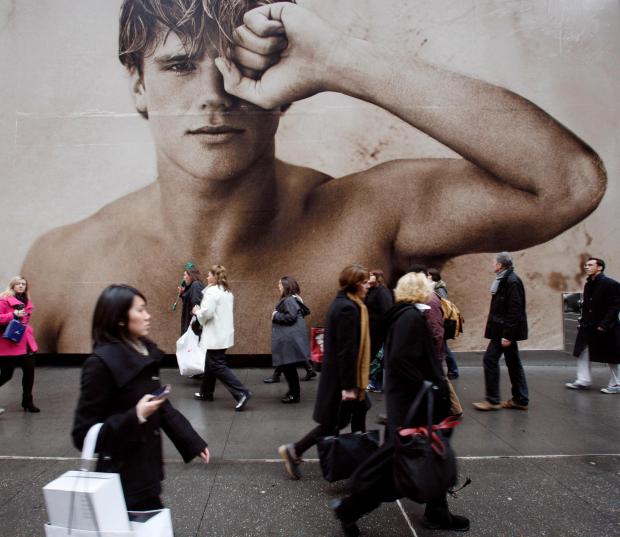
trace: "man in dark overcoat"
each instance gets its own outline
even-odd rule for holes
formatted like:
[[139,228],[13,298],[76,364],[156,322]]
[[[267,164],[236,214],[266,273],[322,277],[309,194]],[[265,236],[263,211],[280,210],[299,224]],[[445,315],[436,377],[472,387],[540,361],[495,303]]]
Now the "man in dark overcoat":
[[[527,410],[529,401],[528,388],[524,370],[519,355],[517,342],[528,339],[525,290],[521,280],[514,271],[512,257],[508,252],[501,252],[494,257],[494,270],[496,277],[491,286],[492,297],[484,336],[490,340],[483,359],[486,395],[486,401],[472,403],[475,409],[483,411],[496,410],[504,408]],[[512,387],[512,398],[501,403],[499,386],[500,376],[499,359],[504,355]]]
[[607,394],[616,394],[620,392],[620,283],[604,274],[605,262],[599,258],[589,258],[585,264],[587,278],[584,286],[581,316],[579,320],[578,331],[573,354],[577,359],[577,380],[564,384],[567,388],[577,390],[589,389],[591,382],[591,361],[607,363],[611,374],[607,387],[601,388],[601,392]]

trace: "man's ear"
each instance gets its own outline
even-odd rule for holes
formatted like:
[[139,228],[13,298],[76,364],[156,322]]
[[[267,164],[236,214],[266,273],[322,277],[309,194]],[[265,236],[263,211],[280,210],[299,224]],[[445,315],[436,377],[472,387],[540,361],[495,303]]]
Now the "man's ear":
[[144,84],[142,76],[138,69],[134,69],[130,76],[130,90],[136,109],[143,117],[148,118],[146,95]]

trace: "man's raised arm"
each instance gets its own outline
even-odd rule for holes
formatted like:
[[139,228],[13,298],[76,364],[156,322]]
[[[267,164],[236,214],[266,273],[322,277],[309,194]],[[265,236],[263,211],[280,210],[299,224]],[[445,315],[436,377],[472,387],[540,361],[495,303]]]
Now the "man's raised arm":
[[[464,230],[452,236],[452,244],[443,244],[441,254],[454,254],[507,246],[505,242],[493,238],[512,236],[511,249],[522,248],[551,238],[581,220],[596,208],[605,191],[606,177],[603,165],[593,150],[537,106],[508,90],[425,63],[408,53],[342,34],[308,10],[289,3],[279,3],[261,7],[246,13],[242,33],[260,38],[271,34],[286,35],[288,46],[274,65],[260,61],[261,50],[253,39],[238,38],[233,54],[234,62],[218,59],[217,64],[224,78],[226,91],[265,108],[274,108],[323,91],[335,91],[370,102],[387,110],[461,155],[467,162],[443,160],[418,170],[411,168],[411,161],[399,161],[388,169],[388,180],[417,178],[420,184],[397,186],[406,190],[400,194],[432,202],[435,219],[453,218],[453,229]],[[259,81],[243,77],[236,63],[257,69],[267,68]],[[401,225],[402,232],[396,240],[404,250],[408,249],[407,227]],[[406,225],[410,207],[401,214]],[[489,240],[480,242],[481,234]]]

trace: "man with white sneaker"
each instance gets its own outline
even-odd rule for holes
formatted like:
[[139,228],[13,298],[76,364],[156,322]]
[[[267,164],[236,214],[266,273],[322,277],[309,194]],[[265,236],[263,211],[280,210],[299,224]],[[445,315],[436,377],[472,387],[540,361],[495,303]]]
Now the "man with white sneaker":
[[584,287],[581,316],[579,320],[578,331],[573,354],[577,359],[577,371],[576,380],[565,384],[567,388],[575,390],[588,390],[591,385],[591,361],[607,363],[611,373],[608,385],[600,390],[604,394],[620,394],[620,283],[604,274],[605,263],[602,259],[590,257],[584,265],[587,274],[587,278]]

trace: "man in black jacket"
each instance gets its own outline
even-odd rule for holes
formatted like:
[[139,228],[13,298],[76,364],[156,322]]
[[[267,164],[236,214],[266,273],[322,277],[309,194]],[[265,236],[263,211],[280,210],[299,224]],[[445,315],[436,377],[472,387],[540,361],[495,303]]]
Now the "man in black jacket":
[[607,394],[620,394],[620,283],[604,275],[605,263],[601,258],[589,258],[584,267],[588,276],[584,287],[581,317],[573,354],[577,359],[577,380],[565,384],[568,389],[580,390],[589,389],[591,382],[590,366],[592,361],[608,363],[611,374],[607,387],[601,388],[601,392]]
[[[529,400],[527,383],[522,365],[519,357],[517,341],[525,340],[528,336],[525,293],[522,281],[514,271],[512,259],[508,252],[501,252],[494,257],[494,270],[496,277],[491,286],[492,298],[484,336],[490,340],[483,360],[485,379],[486,401],[472,403],[475,409],[483,411],[496,410],[503,408],[527,410]],[[512,399],[500,402],[499,381],[500,376],[499,359],[504,354],[512,387]]]

